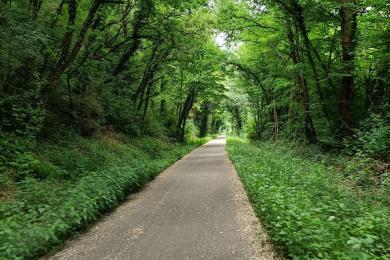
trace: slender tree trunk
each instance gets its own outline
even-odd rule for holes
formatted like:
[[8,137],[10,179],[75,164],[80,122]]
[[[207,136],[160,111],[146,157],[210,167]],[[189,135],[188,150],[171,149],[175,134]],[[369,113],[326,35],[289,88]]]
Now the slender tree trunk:
[[[160,103],[160,107],[159,112],[160,112],[160,116],[165,116],[166,114],[166,101],[165,99],[161,99]],[[163,80],[162,81],[160,87],[160,94],[164,92],[165,86],[167,83],[167,81]]]
[[72,89],[70,81],[71,79],[70,80],[70,76],[71,75],[67,74],[67,81],[68,91],[69,105],[69,109],[72,110],[74,109],[73,99],[72,96]]
[[95,16],[99,8],[104,2],[103,0],[94,0],[94,1],[86,19],[85,20],[74,45],[72,49],[71,46],[74,33],[74,26],[76,18],[76,0],[68,0],[68,11],[69,15],[67,32],[64,37],[60,58],[58,60],[54,69],[53,69],[48,77],[48,81],[47,85],[43,88],[43,92],[44,100],[46,100],[50,91],[56,87],[63,74],[69,66],[74,60],[77,56],[82,46],[87,33],[89,29],[93,22]]
[[62,11],[64,3],[65,3],[65,0],[62,0],[58,6],[57,6],[55,18],[52,22],[50,28],[53,29],[57,23],[59,17]]
[[132,27],[133,30],[130,39],[130,44],[127,50],[121,57],[117,65],[113,71],[113,76],[117,75],[126,69],[126,65],[130,58],[134,56],[134,55],[138,49],[141,42],[141,33],[142,29],[145,24],[145,20],[148,18],[153,7],[153,4],[151,0],[141,0],[138,8],[139,8],[135,15],[134,21]]
[[296,115],[296,112],[294,110],[294,105],[296,101],[296,87],[294,83],[290,89],[290,92],[288,112],[288,123],[290,124],[294,119]]
[[30,1],[29,5],[31,9],[32,15],[33,20],[36,20],[38,16],[39,11],[42,5],[42,0],[30,0]]
[[353,120],[352,111],[352,101],[354,89],[354,60],[355,54],[354,54],[356,42],[357,19],[355,10],[350,6],[355,4],[355,1],[345,0],[340,0],[340,8],[339,12],[340,16],[342,39],[342,52],[343,74],[341,81],[341,93],[339,107],[340,113],[342,136],[348,136],[352,135]]
[[189,114],[196,99],[197,94],[196,91],[196,86],[191,86],[187,95],[185,102],[182,107],[180,111],[179,117],[177,125],[177,137],[180,142],[184,142],[186,122]]
[[[312,143],[316,142],[316,133],[310,112],[310,106],[309,95],[308,91],[307,82],[304,75],[299,70],[294,69],[293,73],[296,81],[300,89],[302,109],[303,111],[305,126],[305,135],[308,141]],[[295,67],[300,63],[297,49],[297,45],[294,39],[295,39],[294,34],[291,27],[288,25],[288,37],[291,47],[291,57],[294,67]]]
[[262,101],[257,101],[255,105],[255,117],[254,115],[255,121],[255,139],[260,140],[261,137],[262,127],[261,115],[262,111]]
[[275,140],[278,140],[279,136],[279,130],[278,113],[276,107],[275,100],[273,100],[273,114],[274,128],[273,126],[274,130],[274,134]]
[[241,112],[238,106],[234,105],[230,108],[230,111],[233,117],[234,121],[234,126],[233,126],[235,131],[237,135],[240,135],[242,128],[243,123],[242,120],[240,111]]
[[148,87],[147,91],[146,92],[145,102],[143,115],[142,120],[143,121],[145,120],[147,113],[150,99],[151,91],[151,87]]
[[163,98],[160,102],[160,111],[159,109],[160,113],[160,116],[165,116],[166,114],[166,100],[164,99]]
[[139,99],[140,99],[139,103],[141,104],[143,95],[149,83],[149,82],[154,75],[157,68],[157,64],[155,64],[155,61],[157,53],[158,48],[158,44],[153,48],[151,56],[144,70],[143,76],[141,81],[138,86],[134,97],[134,107],[136,107],[137,101]]
[[208,125],[210,109],[210,105],[207,103],[203,103],[202,106],[200,114],[201,118],[200,119],[200,126],[199,137],[204,137],[207,135],[208,131]]
[[311,45],[306,26],[303,14],[303,10],[301,5],[295,0],[292,3],[292,8],[294,12],[293,16],[298,30],[301,33],[307,56],[309,62],[311,66],[316,86],[321,103],[321,107],[324,114],[327,120],[331,122],[331,117],[328,110],[326,106],[326,100],[323,91],[321,87],[319,73],[312,54],[312,50]]

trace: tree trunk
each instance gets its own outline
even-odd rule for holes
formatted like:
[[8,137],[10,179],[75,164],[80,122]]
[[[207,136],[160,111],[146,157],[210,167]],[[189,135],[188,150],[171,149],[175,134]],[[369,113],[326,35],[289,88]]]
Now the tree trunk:
[[200,128],[199,137],[204,137],[207,135],[208,131],[208,122],[210,110],[210,105],[207,103],[203,103],[202,106],[200,114],[201,118],[200,119]]
[[[165,116],[166,114],[166,109],[167,111],[166,106],[167,106],[166,101],[165,99],[161,99],[160,103],[160,107],[159,112],[160,112],[160,116]],[[160,87],[160,94],[164,92],[165,86],[166,85],[168,81],[162,80]]]
[[47,85],[43,88],[43,92],[44,100],[46,100],[51,90],[56,87],[63,74],[69,66],[77,56],[81,48],[84,41],[86,35],[89,29],[100,6],[104,3],[103,0],[94,0],[94,1],[86,19],[85,20],[74,45],[72,49],[71,48],[72,41],[74,32],[73,28],[75,23],[76,17],[76,0],[69,0],[68,5],[69,9],[68,10],[69,15],[67,32],[64,37],[60,58],[58,60],[55,67],[52,71],[49,76]]
[[352,102],[354,87],[354,60],[355,54],[354,54],[356,42],[357,19],[355,10],[349,5],[355,4],[355,1],[345,0],[340,0],[340,8],[339,12],[340,16],[342,39],[342,52],[343,74],[341,81],[341,91],[339,107],[340,113],[342,136],[348,136],[352,135],[353,120],[352,113]]
[[292,3],[292,8],[294,12],[294,19],[297,27],[302,36],[308,60],[311,66],[316,86],[321,103],[321,107],[324,114],[327,120],[331,122],[331,117],[326,106],[326,101],[320,84],[320,80],[317,68],[312,54],[312,50],[311,45],[306,26],[303,14],[303,10],[301,5],[295,0]]
[[184,142],[185,132],[186,121],[194,103],[195,103],[196,97],[197,95],[196,90],[196,86],[191,86],[187,95],[185,102],[182,107],[180,111],[179,117],[177,125],[177,137],[180,142]]
[[65,2],[65,0],[61,0],[61,1],[57,7],[56,12],[55,18],[54,19],[51,24],[50,28],[53,29],[55,26],[62,11],[63,6]]
[[230,110],[230,111],[232,114],[234,121],[234,125],[235,131],[237,135],[240,135],[242,128],[243,123],[242,120],[241,116],[241,112],[239,108],[239,106],[234,105]]
[[[302,109],[303,111],[305,126],[305,135],[308,141],[312,143],[316,142],[316,133],[310,112],[310,107],[309,96],[306,79],[299,69],[294,69],[293,73],[296,81],[300,89]],[[289,42],[291,46],[291,57],[294,67],[295,67],[300,63],[298,54],[297,47],[292,29],[289,25],[288,27],[288,36]]]
[[152,12],[153,5],[152,1],[148,0],[141,0],[138,11],[136,12],[134,20],[132,27],[133,30],[130,38],[131,42],[126,52],[123,54],[113,72],[113,76],[117,76],[120,73],[126,69],[126,65],[130,58],[135,54],[138,49],[141,42],[141,30],[145,24],[145,20],[149,17],[151,10]]
[[42,5],[42,0],[30,0],[30,5],[32,13],[32,19],[35,20],[37,19],[39,11]]
[[143,115],[142,117],[142,121],[144,121],[146,117],[149,104],[151,93],[151,87],[148,87],[147,91],[146,92],[145,102]]
[[151,56],[144,70],[143,76],[141,81],[138,86],[136,92],[134,96],[134,107],[136,107],[137,101],[139,99],[140,99],[139,103],[142,104],[142,98],[147,87],[151,79],[153,78],[158,66],[157,65],[155,61],[159,45],[157,43],[153,48]]
[[275,140],[278,140],[279,136],[279,130],[278,113],[276,107],[275,100],[273,100],[273,118],[274,124],[273,129]]
[[262,112],[263,101],[257,101],[255,105],[255,110],[254,108],[255,113],[255,117],[254,115],[255,121],[255,134],[254,138],[257,140],[260,140],[261,138],[262,126],[262,122],[261,118]]

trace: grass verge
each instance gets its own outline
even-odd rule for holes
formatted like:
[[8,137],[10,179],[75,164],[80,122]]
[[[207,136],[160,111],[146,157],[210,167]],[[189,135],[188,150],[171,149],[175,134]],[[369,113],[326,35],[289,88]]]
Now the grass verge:
[[131,193],[137,190],[174,162],[209,139],[193,140],[185,145],[177,144],[151,138],[146,138],[134,140],[125,140],[116,136],[103,136],[93,139],[85,139],[78,136],[73,136],[62,143],[50,144],[40,144],[34,152],[22,154],[12,163],[12,167],[5,173],[6,179],[1,190],[0,211],[0,259],[27,259],[36,258],[62,243],[72,232],[84,227],[89,223],[97,219],[102,213],[115,207]]
[[295,259],[389,259],[390,249],[390,212],[387,206],[359,196],[354,190],[346,188],[343,184],[343,178],[335,172],[333,168],[311,160],[303,158],[273,143],[250,144],[236,138],[229,138],[227,147],[229,155],[238,173],[257,214],[261,219],[272,240],[281,247],[288,257]]

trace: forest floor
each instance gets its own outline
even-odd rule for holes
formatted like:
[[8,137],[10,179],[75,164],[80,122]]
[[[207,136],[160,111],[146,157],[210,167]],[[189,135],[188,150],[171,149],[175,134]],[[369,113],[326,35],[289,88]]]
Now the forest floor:
[[227,156],[225,149],[226,138],[222,136],[195,150],[166,170],[142,191],[130,196],[127,202],[101,220],[78,238],[69,242],[62,251],[51,257],[53,259],[207,259],[275,259],[274,252],[252,209],[237,175]]

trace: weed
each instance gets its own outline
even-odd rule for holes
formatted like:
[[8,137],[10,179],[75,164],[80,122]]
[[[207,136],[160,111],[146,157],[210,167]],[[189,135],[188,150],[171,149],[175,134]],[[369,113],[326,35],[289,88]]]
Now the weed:
[[[11,164],[12,170],[16,173],[14,179],[16,186],[12,199],[0,201],[0,259],[26,259],[35,258],[61,243],[74,231],[85,226],[97,218],[103,212],[113,208],[130,193],[135,191],[167,167],[204,141],[194,142],[194,144],[180,145],[150,138],[145,139],[129,140],[122,142],[107,142],[107,138],[95,139],[85,139],[75,135],[74,138],[59,145],[47,144],[41,144],[35,153],[22,153]],[[8,182],[4,176],[1,186]]]
[[282,147],[282,144],[268,143],[249,144],[235,139],[228,139],[228,146],[229,155],[234,164],[258,215],[264,224],[271,238],[285,250],[289,257],[296,259],[387,259],[390,253],[390,216],[388,208],[381,204],[374,203],[370,200],[361,197],[352,189],[348,190],[342,185],[343,177],[337,174],[331,166],[305,159]]

